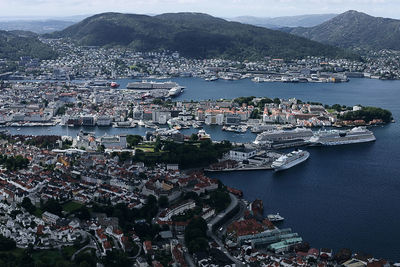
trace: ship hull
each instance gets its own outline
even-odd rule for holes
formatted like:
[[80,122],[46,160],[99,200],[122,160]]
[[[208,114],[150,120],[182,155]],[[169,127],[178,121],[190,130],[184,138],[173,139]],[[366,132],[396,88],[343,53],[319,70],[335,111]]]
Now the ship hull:
[[376,139],[373,135],[369,138],[360,139],[354,140],[343,140],[331,141],[327,141],[317,142],[311,145],[312,146],[329,146],[344,145],[362,143],[372,142],[376,141]]
[[302,163],[308,159],[310,155],[308,152],[304,154],[304,156],[298,159],[283,165],[282,166],[274,167],[274,171],[278,172],[281,171],[291,168],[297,165]]

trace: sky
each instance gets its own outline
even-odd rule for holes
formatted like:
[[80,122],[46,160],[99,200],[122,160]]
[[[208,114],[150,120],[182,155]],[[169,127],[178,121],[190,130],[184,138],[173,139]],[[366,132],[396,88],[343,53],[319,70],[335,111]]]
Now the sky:
[[400,19],[400,0],[0,0],[0,17],[61,17],[77,15],[90,15],[103,12],[116,12],[146,14],[159,14],[169,12],[201,12],[220,17],[226,18],[247,15],[251,16],[264,17],[290,16],[308,14],[341,13],[351,9],[367,13],[374,16],[388,17]]

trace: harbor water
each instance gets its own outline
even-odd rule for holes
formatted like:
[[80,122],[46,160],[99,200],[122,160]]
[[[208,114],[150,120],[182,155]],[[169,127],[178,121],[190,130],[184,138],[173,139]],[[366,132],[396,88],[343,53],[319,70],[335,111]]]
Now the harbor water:
[[[347,248],[395,261],[400,261],[400,140],[400,126],[397,122],[388,125],[371,128],[377,138],[377,142],[330,147],[319,147],[307,148],[311,157],[305,162],[288,170],[277,173],[270,171],[258,171],[210,174],[210,176],[220,179],[224,184],[242,190],[247,200],[261,199],[264,203],[265,214],[278,212],[286,219],[281,227],[290,227],[313,247],[338,249]],[[249,80],[208,82],[197,78],[178,78],[172,80],[187,88],[176,100],[230,99],[241,96],[261,96],[287,98],[295,97],[304,101],[313,101],[328,104],[360,105],[381,107],[391,110],[395,119],[400,120],[400,81],[384,81],[368,79],[353,79],[348,83],[337,84],[319,83],[292,84],[288,83],[254,83]],[[8,128],[12,134],[69,135],[74,136],[81,129],[56,126],[51,127],[22,127],[18,130],[12,127]],[[215,140],[228,140],[238,142],[252,142],[256,135],[251,133],[240,134],[221,131],[219,126],[205,126],[205,130]],[[94,131],[97,135],[126,133],[143,134],[149,129],[139,127],[130,129],[120,128],[99,128],[84,128],[85,131]],[[117,80],[123,89],[129,80]],[[188,134],[197,131],[193,129],[185,129],[183,133]]]

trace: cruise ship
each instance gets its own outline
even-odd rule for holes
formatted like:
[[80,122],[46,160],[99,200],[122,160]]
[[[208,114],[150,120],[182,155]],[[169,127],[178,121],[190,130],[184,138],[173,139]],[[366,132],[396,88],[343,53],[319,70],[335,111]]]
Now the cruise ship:
[[288,169],[301,163],[308,159],[310,154],[309,152],[301,150],[297,150],[292,152],[285,155],[283,155],[273,162],[271,166],[275,171],[279,171]]
[[127,88],[128,89],[142,90],[146,90],[163,89],[170,90],[175,87],[179,87],[179,85],[175,82],[170,81],[164,82],[160,82],[148,81],[144,80],[140,82],[134,82],[128,83]]
[[254,133],[261,133],[261,132],[274,130],[276,129],[276,125],[271,125],[267,124],[265,125],[259,124],[261,125],[255,125],[251,127],[251,132]]
[[182,93],[183,89],[183,87],[177,86],[178,87],[173,87],[173,88],[169,90],[168,97],[174,97],[178,96]]
[[313,136],[313,133],[311,129],[301,128],[297,128],[293,130],[278,130],[266,131],[259,134],[257,136],[254,142],[254,144],[258,145],[262,145],[267,144],[271,142],[278,141],[289,141],[298,139],[307,140]]
[[319,131],[314,134],[309,140],[312,145],[322,145],[327,146],[336,145],[351,144],[356,143],[371,142],[376,140],[376,139],[372,131],[369,130],[364,127],[356,127],[349,130],[329,130]]

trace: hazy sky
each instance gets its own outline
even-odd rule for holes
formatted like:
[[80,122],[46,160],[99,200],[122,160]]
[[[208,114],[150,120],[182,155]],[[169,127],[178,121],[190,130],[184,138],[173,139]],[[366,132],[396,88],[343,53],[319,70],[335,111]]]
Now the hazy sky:
[[0,0],[0,17],[13,16],[20,17],[27,16],[31,17],[38,16],[65,16],[100,13],[101,12],[112,11],[129,13],[156,14],[168,12],[190,11],[207,13],[213,15],[223,17],[231,17],[245,15],[268,17],[285,16],[305,14],[332,13],[341,13],[350,9],[361,11],[376,16],[400,18],[400,0]]

